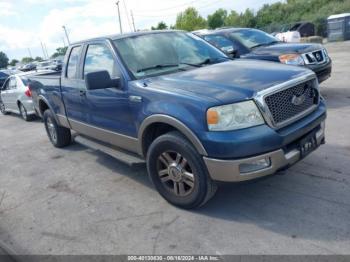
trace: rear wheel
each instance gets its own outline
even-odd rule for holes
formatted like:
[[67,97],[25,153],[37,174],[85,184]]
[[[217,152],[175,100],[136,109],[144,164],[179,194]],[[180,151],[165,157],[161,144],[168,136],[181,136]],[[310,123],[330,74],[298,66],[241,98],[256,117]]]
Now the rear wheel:
[[148,172],[151,180],[160,194],[170,203],[179,207],[188,209],[195,208],[204,204],[215,194],[217,188],[215,183],[210,179],[204,163],[201,157],[190,143],[178,132],[172,132],[159,137],[153,142],[148,151],[147,160]]
[[19,103],[18,107],[19,107],[20,114],[23,120],[28,121],[32,120],[31,119],[31,117],[27,114],[27,110],[26,109],[22,103]]
[[0,99],[0,112],[4,115],[8,114],[8,112],[6,112],[6,109],[4,104]]
[[43,119],[45,126],[46,131],[49,138],[51,142],[55,147],[60,148],[64,147],[70,144],[71,142],[71,134],[70,129],[63,127],[59,126],[56,121],[51,111],[49,109],[45,111],[43,115]]

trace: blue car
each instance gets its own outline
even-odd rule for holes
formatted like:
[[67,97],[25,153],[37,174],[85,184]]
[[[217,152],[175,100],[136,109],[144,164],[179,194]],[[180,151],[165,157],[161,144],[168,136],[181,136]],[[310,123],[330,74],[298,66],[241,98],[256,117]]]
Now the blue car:
[[183,208],[194,208],[202,205],[213,196],[217,188],[217,181],[236,182],[254,179],[269,175],[293,165],[323,144],[325,140],[326,105],[320,95],[317,78],[314,72],[304,68],[257,60],[231,60],[222,52],[195,35],[180,31],[151,31],[97,38],[72,44],[67,52],[62,73],[52,73],[29,77],[29,84],[36,109],[43,118],[48,137],[54,146],[59,148],[69,145],[72,139],[71,130],[75,130],[73,140],[89,147],[106,153],[130,165],[146,163],[149,176],[158,192],[170,203]]

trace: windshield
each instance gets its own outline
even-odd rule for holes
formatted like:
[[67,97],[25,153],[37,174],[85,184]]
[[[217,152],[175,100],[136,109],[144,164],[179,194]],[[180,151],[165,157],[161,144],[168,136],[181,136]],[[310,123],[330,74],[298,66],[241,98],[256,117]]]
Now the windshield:
[[123,60],[136,79],[140,79],[145,77],[166,74],[198,67],[208,64],[217,63],[228,60],[226,55],[200,38],[191,34],[182,32],[168,32],[164,33],[158,33],[148,34],[113,40]]
[[0,72],[0,78],[7,78],[8,76],[9,75],[3,72]]
[[242,29],[240,30],[234,31],[229,34],[230,36],[241,43],[249,49],[260,46],[265,45],[273,44],[274,43],[279,42],[279,40],[272,36],[262,31],[254,29]]
[[207,35],[203,38],[212,44],[220,48],[225,51],[233,48],[233,43],[228,39],[223,36],[219,35]]

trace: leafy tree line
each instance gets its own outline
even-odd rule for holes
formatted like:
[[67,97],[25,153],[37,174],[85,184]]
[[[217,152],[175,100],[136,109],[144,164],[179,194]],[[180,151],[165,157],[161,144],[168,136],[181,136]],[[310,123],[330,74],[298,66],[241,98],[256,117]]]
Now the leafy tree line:
[[152,30],[159,30],[172,28],[190,31],[206,28],[213,29],[226,26],[243,27],[253,27],[262,29],[269,32],[280,31],[284,29],[283,26],[287,26],[293,23],[301,21],[308,21],[313,22],[316,26],[317,34],[325,36],[326,30],[326,20],[329,15],[341,13],[350,12],[350,0],[286,0],[288,1],[279,2],[272,4],[266,4],[258,10],[248,9],[241,13],[231,10],[218,9],[213,13],[207,16],[207,18],[203,18],[195,8],[191,7],[178,14],[175,25],[170,27],[161,21],[156,27],[152,27]]

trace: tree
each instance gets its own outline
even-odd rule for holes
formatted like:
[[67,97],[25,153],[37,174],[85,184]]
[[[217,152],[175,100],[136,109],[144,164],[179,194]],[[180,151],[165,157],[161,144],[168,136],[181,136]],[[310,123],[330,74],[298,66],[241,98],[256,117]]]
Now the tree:
[[168,29],[168,27],[165,22],[161,21],[161,23],[160,21],[156,27],[151,26],[153,27],[150,28],[153,30],[164,30]]
[[232,10],[230,14],[226,17],[225,21],[225,25],[228,26],[240,26],[240,17],[238,13],[236,11]]
[[245,27],[249,27],[251,28],[255,27],[256,23],[255,17],[253,11],[248,8],[244,13],[240,14],[240,22],[241,26]]
[[213,29],[221,27],[225,25],[225,21],[227,18],[227,11],[221,8],[217,10],[211,15],[208,15],[207,21],[208,23],[209,28]]
[[177,17],[176,21],[175,28],[178,29],[190,31],[201,29],[206,27],[207,24],[205,19],[199,15],[198,11],[194,8],[192,7],[188,7],[185,11],[178,14]]
[[11,66],[16,66],[16,64],[20,61],[16,59],[12,59],[10,63],[8,64]]
[[38,62],[42,62],[43,60],[43,58],[38,56],[37,57],[36,56],[34,60]]
[[0,68],[6,68],[8,65],[9,60],[7,56],[4,52],[0,51]]
[[55,58],[60,56],[64,56],[65,55],[68,48],[69,47],[60,47],[58,48],[57,48],[55,53],[51,56],[51,58]]
[[27,64],[32,62],[35,60],[31,57],[23,57],[21,61],[23,64]]

